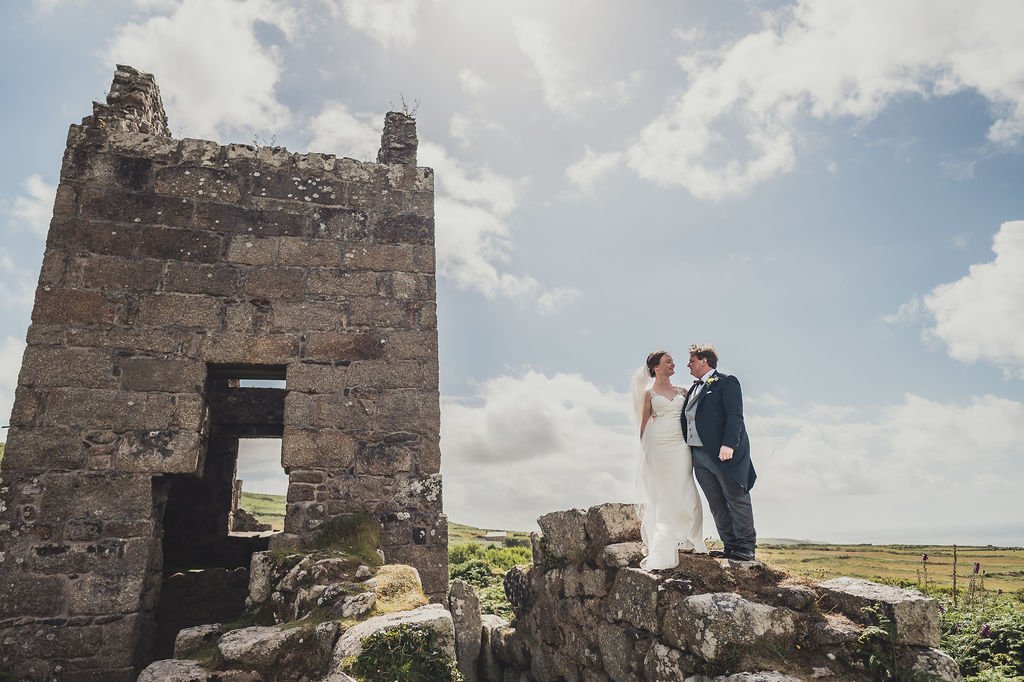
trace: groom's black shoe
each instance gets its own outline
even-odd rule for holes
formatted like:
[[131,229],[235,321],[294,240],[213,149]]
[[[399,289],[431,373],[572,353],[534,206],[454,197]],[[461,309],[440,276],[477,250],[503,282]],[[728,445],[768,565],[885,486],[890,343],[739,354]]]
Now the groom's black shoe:
[[729,553],[727,551],[719,550],[709,550],[709,556],[713,558],[727,558]]
[[737,550],[729,550],[724,553],[725,558],[737,561],[755,561],[755,555],[753,551]]

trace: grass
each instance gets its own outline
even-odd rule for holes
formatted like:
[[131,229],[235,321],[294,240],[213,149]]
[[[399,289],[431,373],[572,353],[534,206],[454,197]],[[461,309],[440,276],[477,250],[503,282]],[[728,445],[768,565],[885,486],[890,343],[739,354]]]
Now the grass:
[[425,605],[428,601],[420,588],[415,570],[402,564],[380,566],[375,575],[377,585],[376,589],[377,597],[373,612],[375,615],[410,610]]
[[[758,558],[790,573],[820,580],[844,576],[942,589],[952,589],[953,546],[927,545],[845,545],[805,544],[783,545],[765,543],[757,547]],[[1024,589],[1024,548],[984,546],[957,546],[957,573],[958,591],[962,592],[969,584],[974,562],[979,563],[978,587],[991,592],[1015,592]],[[928,562],[922,562],[922,554],[928,554]]]
[[252,514],[262,523],[271,524],[273,531],[281,531],[284,527],[286,496],[242,491],[240,506]]
[[[492,541],[484,541],[483,536],[487,530],[453,522],[448,523],[449,545],[457,545],[473,543],[498,547],[503,546],[504,542]],[[530,547],[529,532],[517,531],[506,531],[511,541],[521,546]]]

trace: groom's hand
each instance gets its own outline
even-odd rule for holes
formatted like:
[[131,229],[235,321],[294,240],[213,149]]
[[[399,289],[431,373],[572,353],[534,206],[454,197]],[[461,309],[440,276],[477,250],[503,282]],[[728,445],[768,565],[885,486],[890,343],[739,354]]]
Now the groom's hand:
[[719,459],[722,461],[727,461],[731,459],[734,452],[734,448],[724,445],[722,445],[720,449]]

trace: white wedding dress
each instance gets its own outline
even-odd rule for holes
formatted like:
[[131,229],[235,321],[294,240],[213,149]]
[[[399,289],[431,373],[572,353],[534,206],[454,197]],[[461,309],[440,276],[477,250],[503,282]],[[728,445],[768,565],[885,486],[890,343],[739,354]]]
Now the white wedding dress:
[[685,397],[682,393],[671,400],[651,390],[652,416],[645,429],[642,441],[642,458],[639,469],[638,484],[643,512],[641,528],[643,540],[647,548],[647,555],[640,565],[646,570],[672,568],[678,565],[678,550],[699,553],[708,553],[702,535],[702,507],[693,475],[691,452],[683,438],[681,418]]

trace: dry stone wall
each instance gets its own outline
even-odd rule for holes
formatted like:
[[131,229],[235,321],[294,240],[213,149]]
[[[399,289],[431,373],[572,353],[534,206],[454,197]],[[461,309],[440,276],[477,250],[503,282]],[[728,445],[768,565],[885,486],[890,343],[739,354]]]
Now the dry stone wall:
[[[282,464],[289,477],[285,532],[274,539],[275,546],[310,546],[334,518],[367,512],[380,522],[385,558],[418,567],[427,594],[441,599],[447,583],[447,527],[441,506],[432,170],[416,166],[415,121],[398,113],[387,116],[378,164],[248,145],[172,139],[153,77],[119,65],[107,102],[70,128],[0,475],[0,668],[29,679],[130,679],[150,658],[163,563],[175,549],[163,535],[165,510],[201,510],[212,534],[226,535],[238,436],[282,437]],[[240,389],[236,380],[249,376],[286,379],[286,389]],[[199,486],[207,498],[193,506],[183,492]]]
[[[494,616],[482,617],[482,642],[474,678],[488,682],[685,682],[756,680],[788,682],[811,679],[869,680],[878,678],[865,664],[865,649],[858,640],[868,623],[863,609],[866,605],[886,614],[894,625],[888,653],[897,662],[900,679],[962,680],[955,661],[939,649],[939,603],[914,592],[843,577],[815,585],[800,584],[758,562],[719,561],[706,555],[682,554],[676,569],[650,572],[640,569],[639,520],[632,505],[604,504],[585,510],[554,512],[538,519],[544,535],[535,534],[533,565],[517,567],[506,575],[505,588],[516,614],[512,625]],[[479,622],[456,617],[456,633]],[[470,660],[460,652],[460,662]]]

